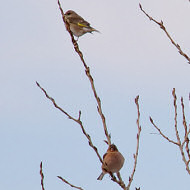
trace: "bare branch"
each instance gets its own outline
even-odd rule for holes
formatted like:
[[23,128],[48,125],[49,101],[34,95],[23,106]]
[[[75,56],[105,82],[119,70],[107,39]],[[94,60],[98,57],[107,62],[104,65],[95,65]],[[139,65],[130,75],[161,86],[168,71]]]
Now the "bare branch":
[[174,98],[174,102],[175,116],[174,118],[175,122],[175,128],[176,136],[178,141],[179,147],[181,153],[182,159],[184,162],[186,166],[186,169],[190,175],[190,171],[187,160],[186,159],[185,154],[183,150],[183,145],[182,147],[181,141],[177,127],[177,102],[176,104],[177,100],[177,97],[175,92],[175,88],[173,88],[172,94]]
[[173,88],[172,94],[174,98],[174,106],[175,114],[174,118],[175,124],[175,129],[177,140],[180,147],[181,145],[181,141],[178,130],[177,125],[177,102],[176,104],[177,100],[177,97],[175,93],[175,88]]
[[42,161],[40,164],[40,170],[41,180],[41,184],[42,190],[45,190],[43,181],[44,179],[44,177],[42,169]]
[[126,187],[125,183],[123,181],[119,172],[118,171],[117,175],[119,179],[118,181],[117,179],[111,172],[109,173],[111,177],[111,180],[117,183],[122,189],[127,190]]
[[168,141],[178,146],[180,145],[176,142],[170,139],[165,135],[164,135],[160,129],[161,128],[158,128],[151,117],[150,116],[150,121],[154,127],[155,127],[162,137],[166,139]]
[[69,114],[56,104],[55,100],[47,94],[46,90],[40,86],[41,85],[37,82],[36,81],[37,86],[42,90],[47,98],[52,102],[55,107],[56,108],[60,110],[64,115],[68,116],[68,118],[72,120],[78,124],[79,124],[81,128],[83,133],[86,137],[88,140],[89,146],[93,148],[97,155],[101,163],[103,163],[102,159],[99,153],[98,154],[98,150],[97,147],[94,146],[91,139],[90,135],[85,131],[82,121],[80,119],[81,115],[81,111],[79,111],[79,115],[78,119],[76,119]]
[[62,176],[56,176],[63,181],[65,183],[69,185],[74,188],[81,190],[84,190],[80,187],[76,187],[78,186],[73,185],[66,180],[61,177]]
[[184,161],[186,168],[187,172],[190,174],[189,162],[190,160],[187,161],[185,157],[184,150],[183,152],[183,147],[181,146],[179,146],[182,157],[183,162]]
[[185,150],[186,149],[187,154],[190,160],[190,156],[189,145],[189,137],[188,137],[190,133],[190,127],[189,129],[185,135],[184,140],[182,144],[182,148],[186,142]]
[[137,122],[136,121],[138,130],[137,136],[137,140],[136,153],[134,155],[134,165],[133,170],[129,178],[129,182],[126,189],[129,190],[132,182],[133,180],[134,175],[136,170],[137,162],[139,148],[140,136],[141,131],[140,120],[140,112],[138,100],[139,100],[139,96],[138,95],[135,99],[135,101],[137,108],[137,115],[138,113]]
[[122,178],[120,174],[120,171],[119,173],[118,171],[117,176],[120,182],[123,182]]
[[[60,1],[58,0],[59,9],[60,9],[62,16],[63,21],[65,24],[67,30],[70,34],[72,42],[74,46],[75,51],[77,52],[82,62],[85,69],[85,72],[90,82],[97,104],[97,109],[100,116],[101,117],[104,129],[105,135],[106,136],[108,145],[112,144],[111,143],[111,138],[109,134],[108,134],[105,117],[102,111],[101,102],[100,98],[98,96],[95,88],[94,81],[90,73],[90,69],[85,62],[83,56],[82,52],[80,50],[76,40],[75,40],[73,35],[70,29],[69,23],[66,21],[63,10],[61,7]],[[81,111],[79,111],[79,114],[78,119],[75,118],[69,114],[64,110],[56,104],[55,100],[47,94],[46,90],[40,86],[41,85],[37,82],[36,81],[37,86],[42,90],[47,98],[52,102],[54,106],[70,119],[79,124],[81,128],[83,133],[86,137],[88,139],[89,145],[93,148],[97,155],[101,163],[102,162],[103,162],[97,150],[97,149],[92,143],[90,135],[86,133],[81,120]],[[131,183],[136,169],[137,161],[139,146],[139,140],[141,129],[139,122],[140,116],[140,114],[138,102],[138,96],[135,100],[137,106],[138,112],[137,127],[138,125],[137,144],[136,153],[134,157],[135,161],[134,162],[134,168],[131,175],[131,180],[129,181],[128,190],[129,188]],[[127,190],[127,189],[120,175],[120,173],[117,174],[119,180],[117,180],[115,176],[111,173],[110,172],[111,178],[112,180],[117,183],[125,190]],[[62,177],[58,176],[62,181],[66,183],[72,187],[79,189],[83,188],[79,187],[73,185],[64,179]]]
[[71,37],[72,42],[75,44],[77,44],[76,40],[75,40],[73,35],[70,29],[70,25],[69,24],[65,18],[65,16],[62,8],[59,0],[57,1],[58,3],[58,5],[61,12],[62,18],[67,30],[69,33]]
[[[190,127],[188,131],[187,130],[187,126],[186,122],[185,115],[184,107],[183,98],[181,98],[181,102],[183,118],[183,123],[185,131],[185,136],[182,144],[181,141],[178,130],[177,123],[177,97],[175,92],[175,88],[173,88],[172,94],[174,99],[174,103],[173,101],[174,106],[175,114],[174,118],[175,124],[174,126],[177,140],[177,142],[175,142],[171,140],[165,135],[161,132],[161,131],[154,123],[151,117],[150,116],[150,120],[153,125],[159,132],[162,136],[162,137],[166,139],[170,142],[176,145],[178,145],[179,149],[181,153],[182,159],[185,164],[188,174],[190,174],[189,161],[190,163],[189,146],[189,140],[188,136],[190,133]],[[183,147],[186,142],[186,151],[188,156],[188,160],[187,161],[184,151]]]
[[108,130],[107,129],[106,120],[104,115],[102,111],[101,102],[101,101],[97,94],[95,87],[93,78],[91,74],[90,73],[90,69],[87,65],[85,61],[82,53],[79,48],[77,41],[75,40],[73,35],[70,29],[69,23],[67,22],[65,18],[64,13],[59,0],[58,1],[59,9],[60,9],[62,16],[63,22],[65,23],[67,31],[68,31],[71,37],[72,42],[75,50],[79,56],[82,62],[85,69],[85,72],[90,82],[93,93],[97,103],[97,106],[98,112],[100,116],[102,121],[105,134],[106,137],[109,145],[111,145],[111,140],[109,136]]
[[187,122],[186,121],[184,108],[183,97],[181,97],[181,102],[183,117],[183,123],[185,132],[183,144],[182,142],[182,148],[186,142],[185,150],[186,149],[187,154],[190,160],[189,142],[189,140],[188,136],[190,132],[190,127],[188,131],[187,130]]
[[146,13],[144,9],[143,9],[141,4],[139,4],[139,6],[142,12],[152,21],[160,26],[160,27],[165,33],[170,40],[173,45],[177,48],[179,53],[186,59],[187,59],[189,64],[190,64],[190,57],[182,51],[182,50],[179,44],[176,43],[172,38],[166,29],[166,28],[163,23],[163,21],[159,22],[157,21]]
[[189,144],[189,140],[188,136],[190,133],[190,128],[189,131],[188,131],[184,140],[186,139],[186,151],[189,158],[190,161],[190,155]]
[[184,108],[183,97],[181,97],[181,103],[183,116],[183,122],[185,133],[186,135],[187,131],[187,122],[186,121]]
[[111,177],[111,180],[115,182],[119,185],[120,185],[121,188],[125,190],[129,190],[134,177],[135,171],[136,171],[137,161],[139,148],[140,138],[141,129],[140,122],[140,112],[138,100],[139,100],[139,96],[138,95],[135,99],[135,101],[137,108],[137,112],[138,116],[137,121],[137,125],[138,131],[137,136],[137,140],[136,153],[134,155],[134,165],[133,170],[129,178],[129,182],[127,186],[125,184],[123,181],[121,176],[119,172],[118,171],[117,176],[119,180],[117,180],[117,178],[111,173],[109,173]]

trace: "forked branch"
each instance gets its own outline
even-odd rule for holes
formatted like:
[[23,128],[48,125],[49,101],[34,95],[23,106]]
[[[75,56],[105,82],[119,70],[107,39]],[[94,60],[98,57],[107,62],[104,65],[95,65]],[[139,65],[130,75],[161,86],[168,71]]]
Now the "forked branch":
[[81,120],[81,111],[79,111],[79,115],[78,118],[75,118],[69,114],[59,106],[57,104],[53,98],[49,96],[45,89],[41,87],[39,83],[37,82],[36,81],[37,86],[42,90],[46,97],[47,98],[53,103],[54,107],[58,109],[59,110],[70,119],[74,121],[75,122],[80,125],[81,128],[83,133],[86,137],[88,140],[89,146],[93,148],[93,149],[96,153],[101,163],[103,162],[101,157],[96,146],[93,145],[90,135],[88,134],[84,128],[83,124]]
[[[79,56],[83,64],[85,71],[86,75],[88,78],[90,82],[91,86],[95,99],[97,103],[97,109],[102,121],[103,126],[108,145],[112,144],[111,143],[111,139],[107,129],[106,120],[104,115],[102,111],[101,102],[101,101],[96,91],[93,78],[90,72],[90,68],[88,66],[85,61],[82,53],[79,48],[77,41],[75,40],[70,28],[69,24],[65,18],[65,16],[59,0],[58,1],[59,9],[60,9],[63,21],[65,25],[67,30],[69,33],[75,50]],[[141,127],[139,122],[140,120],[140,114],[138,101],[139,97],[138,95],[135,100],[137,107],[138,116],[137,121],[138,132],[137,135],[137,143],[136,152],[134,155],[134,165],[133,170],[129,178],[129,182],[127,188],[123,181],[119,173],[118,174],[118,179],[112,174],[110,174],[113,181],[119,184],[121,188],[125,190],[129,190],[131,184],[136,170],[138,153],[139,149],[139,142],[141,130]],[[83,133],[86,137],[88,139],[89,145],[93,148],[97,155],[101,163],[103,162],[102,159],[99,154],[97,149],[93,144],[90,136],[85,130],[83,124],[81,120],[81,111],[79,111],[79,115],[78,118],[75,118],[69,114],[59,106],[57,104],[53,98],[49,96],[44,88],[42,88],[38,82],[36,82],[37,86],[42,90],[46,97],[47,98],[52,102],[54,106],[70,119],[79,124],[81,128]],[[72,187],[82,190],[82,189],[83,188],[72,185],[71,183],[59,176],[57,177]]]
[[164,134],[157,126],[154,122],[152,118],[150,116],[150,121],[154,127],[160,134],[161,136],[171,143],[175,144],[175,145],[179,146],[180,145],[176,142],[172,140],[168,137],[165,135]]
[[[177,141],[177,142],[174,141],[170,139],[165,135],[161,132],[160,128],[157,127],[153,121],[153,120],[150,116],[150,120],[155,129],[160,133],[160,135],[171,143],[172,143],[178,146],[181,153],[182,159],[185,164],[188,174],[190,174],[190,164],[189,166],[190,160],[189,142],[190,127],[190,125],[188,130],[187,125],[184,108],[183,98],[181,98],[181,103],[183,118],[184,135],[184,139],[182,141],[178,130],[177,115],[177,97],[175,91],[175,87],[172,92],[172,94],[174,99],[173,103],[174,107],[174,128]],[[185,151],[184,148],[184,144],[185,146]]]

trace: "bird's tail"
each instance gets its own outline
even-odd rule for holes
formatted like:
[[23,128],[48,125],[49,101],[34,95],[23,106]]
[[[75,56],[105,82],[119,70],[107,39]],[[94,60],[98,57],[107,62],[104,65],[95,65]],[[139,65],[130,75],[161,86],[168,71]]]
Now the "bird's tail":
[[104,175],[103,171],[97,179],[98,180],[102,180],[105,174]]
[[96,29],[91,27],[91,32],[95,32],[93,31],[100,33],[100,31],[96,30]]

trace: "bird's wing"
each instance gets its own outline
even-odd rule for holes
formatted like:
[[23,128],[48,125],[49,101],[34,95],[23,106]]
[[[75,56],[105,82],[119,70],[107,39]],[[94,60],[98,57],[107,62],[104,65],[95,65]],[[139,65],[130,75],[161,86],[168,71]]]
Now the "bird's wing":
[[84,19],[78,22],[79,27],[80,26],[85,27],[90,27],[90,24],[86,21]]
[[79,15],[79,18],[69,18],[69,22],[73,24],[77,24],[79,26],[84,27],[88,27],[91,25],[81,17]]
[[104,159],[107,154],[106,152],[103,156],[103,161]]

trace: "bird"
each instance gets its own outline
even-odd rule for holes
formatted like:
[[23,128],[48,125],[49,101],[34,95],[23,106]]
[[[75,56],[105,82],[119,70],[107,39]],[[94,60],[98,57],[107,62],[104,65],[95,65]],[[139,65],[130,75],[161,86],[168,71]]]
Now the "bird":
[[69,10],[65,13],[65,17],[70,26],[70,29],[74,36],[76,36],[78,38],[83,35],[87,33],[91,33],[95,31],[96,32],[100,32],[94,28],[89,25],[91,24],[86,21],[80,16],[75,12],[73,10]]
[[118,173],[123,166],[125,160],[123,156],[118,150],[116,146],[117,145],[111,144],[108,148],[106,153],[104,154],[103,159],[102,168],[102,172],[98,178],[96,179],[98,180],[102,180],[103,178],[106,173]]

